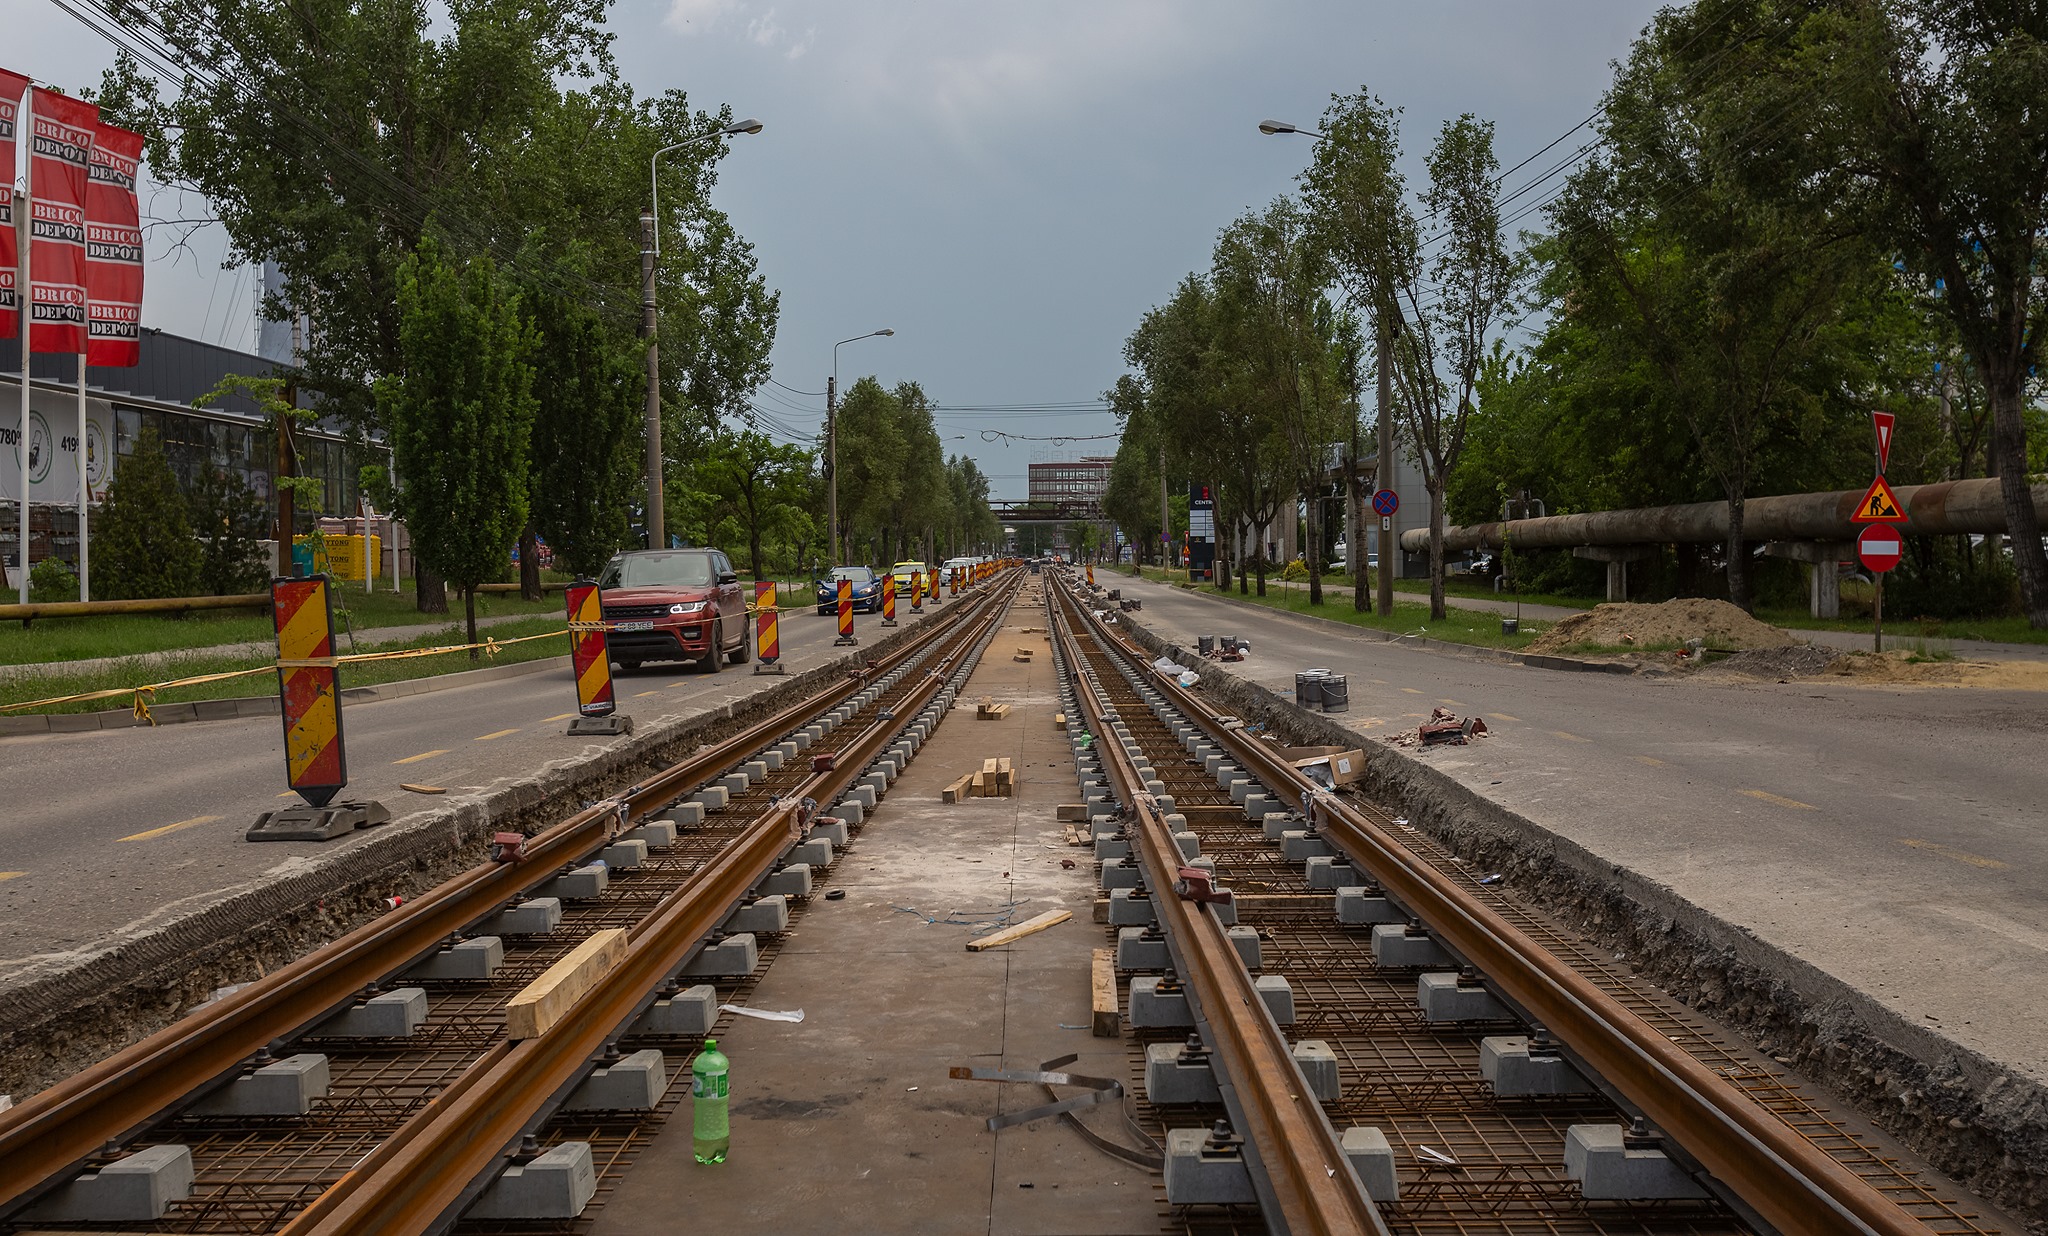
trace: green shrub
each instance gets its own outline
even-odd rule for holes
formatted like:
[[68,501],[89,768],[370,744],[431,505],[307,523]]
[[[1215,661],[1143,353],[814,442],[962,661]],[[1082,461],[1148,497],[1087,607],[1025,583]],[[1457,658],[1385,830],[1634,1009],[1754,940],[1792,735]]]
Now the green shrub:
[[202,592],[215,596],[240,595],[261,591],[267,577],[266,563],[259,542],[267,530],[268,506],[238,473],[207,469],[202,475],[192,497],[191,508],[200,544],[199,587]]
[[1980,546],[1973,553],[1964,550],[1954,537],[1910,537],[1900,565],[1886,576],[1884,604],[1887,622],[1912,618],[1954,619],[2017,616],[2022,612],[2017,575],[2009,555]]
[[55,558],[47,558],[33,566],[29,575],[31,603],[49,603],[78,600],[79,596],[78,578],[65,561]]
[[1294,582],[1305,581],[1308,577],[1308,571],[1303,559],[1295,558],[1287,563],[1280,573],[1280,579],[1287,582]]
[[192,532],[187,505],[154,431],[146,430],[138,437],[133,453],[118,461],[102,512],[92,526],[92,553],[96,596],[108,599],[138,599],[192,596],[198,589],[202,549]]

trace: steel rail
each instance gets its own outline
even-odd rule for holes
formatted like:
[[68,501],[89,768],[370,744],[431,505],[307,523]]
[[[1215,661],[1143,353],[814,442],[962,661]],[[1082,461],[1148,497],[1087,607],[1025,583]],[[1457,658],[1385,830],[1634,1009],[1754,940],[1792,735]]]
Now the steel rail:
[[1090,619],[1098,639],[1113,643],[1179,707],[1270,789],[1306,809],[1312,799],[1314,822],[1340,851],[1372,876],[1505,996],[1548,1029],[1768,1223],[1786,1236],[1927,1236],[1926,1226],[1509,922],[1346,801],[1321,789],[1269,747],[1222,723],[1221,714],[1150,664],[1152,657],[1125,636]]
[[482,864],[440,885],[0,1114],[0,1216],[104,1148],[128,1138],[189,1095],[226,1075],[275,1040],[292,1038],[354,993],[383,979],[570,863],[597,849],[640,814],[659,806],[858,692],[868,675],[886,672],[978,615],[1000,608],[1000,593],[991,588],[891,649],[859,676],[850,675],[642,781],[629,791],[581,810],[528,839],[525,861],[515,864]]
[[832,769],[814,775],[762,813],[712,859],[630,929],[627,954],[553,1028],[535,1038],[497,1044],[454,1085],[282,1228],[279,1236],[380,1236],[431,1231],[452,1220],[555,1096],[564,1093],[664,980],[674,973],[801,834],[800,799],[826,803],[848,788],[944,686],[947,668],[991,633],[1005,610],[995,605],[948,633],[957,646],[892,708],[893,716],[876,719],[850,744]]
[[1094,733],[1106,739],[1096,745],[1136,825],[1132,829],[1156,912],[1184,967],[1186,986],[1209,1030],[1220,1078],[1234,1083],[1244,1135],[1254,1149],[1278,1215],[1268,1212],[1268,1222],[1288,1236],[1382,1234],[1388,1231],[1343,1152],[1341,1139],[1295,1063],[1290,1048],[1219,919],[1200,904],[1174,895],[1181,850],[1121,742],[1109,741],[1112,707],[1082,652],[1064,609],[1057,625],[1081,690],[1077,693]]

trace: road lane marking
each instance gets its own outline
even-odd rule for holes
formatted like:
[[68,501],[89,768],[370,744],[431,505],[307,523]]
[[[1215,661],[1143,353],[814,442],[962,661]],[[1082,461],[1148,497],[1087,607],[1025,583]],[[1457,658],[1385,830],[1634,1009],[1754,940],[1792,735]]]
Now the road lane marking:
[[224,818],[218,815],[203,815],[117,839],[120,842],[130,842],[150,839],[200,825],[217,821]]
[[1403,687],[1399,689],[1405,693],[1419,695],[1423,695],[1422,691],[1416,689]]
[[1561,739],[1573,742],[1590,743],[1592,740],[1577,735],[1566,731],[1558,730],[1554,730],[1549,732]]
[[1440,697],[1437,702],[1444,705],[1462,707],[1462,704],[1454,699]]
[[297,791],[292,790],[288,790],[278,794],[277,797],[282,798],[297,797]]
[[658,694],[657,690],[642,691],[644,692],[635,693],[635,698],[642,698]]
[[1655,767],[1660,767],[1665,766],[1665,762],[1657,758],[1641,755],[1637,755],[1632,758],[1644,764]]
[[4,881],[24,876],[28,874],[26,871],[0,871],[0,881]]
[[1496,711],[1495,715],[1497,718],[1511,721],[1520,722],[1522,719],[1514,715]]
[[519,728],[508,728],[478,737],[475,741],[489,741],[520,732]]
[[1740,791],[1743,795],[1776,805],[1792,809],[1809,810],[1820,810],[1816,806],[1756,789],[1745,789]]
[[544,723],[550,723],[575,717],[579,714],[573,712],[568,712],[544,719]]
[[420,762],[448,752],[447,748],[428,751],[394,761],[395,765],[405,765]]
[[[683,680],[668,684],[668,689],[682,688],[692,685],[689,680]],[[652,692],[647,693],[652,695]]]
[[1374,679],[1369,679],[1370,682],[1376,685],[1389,685],[1386,680]]
[[1901,838],[1901,844],[1911,847],[1928,851],[1978,868],[1990,870],[2007,869],[2010,864],[1957,849],[1938,843],[1921,839]]

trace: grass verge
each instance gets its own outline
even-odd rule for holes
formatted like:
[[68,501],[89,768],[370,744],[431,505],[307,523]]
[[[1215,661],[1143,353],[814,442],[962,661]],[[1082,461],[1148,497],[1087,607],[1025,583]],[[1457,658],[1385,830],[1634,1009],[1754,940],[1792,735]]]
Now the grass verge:
[[[1353,610],[1348,596],[1328,598],[1321,607],[1309,605],[1306,590],[1269,588],[1268,596],[1244,595],[1203,585],[1191,590],[1207,595],[1219,596],[1280,610],[1403,635],[1417,635],[1452,643],[1509,650],[1523,650],[1551,623],[1525,619],[1515,636],[1501,633],[1501,614],[1451,607],[1444,621],[1430,621],[1427,605],[1397,601],[1392,615],[1384,618],[1374,613]],[[1147,569],[1150,578],[1161,578],[1156,569]]]
[[[158,681],[263,667],[274,663],[275,653],[242,656],[197,656],[180,659],[174,666],[41,676],[0,684],[0,705],[110,689],[129,689]],[[565,638],[532,640],[502,648],[496,656],[472,661],[466,652],[341,666],[341,685],[346,688],[443,675],[448,673],[564,655],[569,651]],[[276,676],[259,674],[159,692],[155,701],[174,702],[277,695]],[[465,643],[463,627],[453,626],[408,640],[371,643],[359,640],[357,652],[380,652]],[[562,628],[564,619],[548,613],[501,624],[481,633],[499,642]],[[113,697],[0,714],[5,716],[102,711],[128,706],[129,697]]]

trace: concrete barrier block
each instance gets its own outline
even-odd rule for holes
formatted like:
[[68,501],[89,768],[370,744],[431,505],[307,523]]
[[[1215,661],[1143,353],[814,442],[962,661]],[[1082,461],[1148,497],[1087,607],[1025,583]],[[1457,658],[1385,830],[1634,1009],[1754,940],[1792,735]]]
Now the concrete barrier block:
[[1153,1043],[1146,1046],[1145,1088],[1147,1100],[1155,1105],[1221,1103],[1221,1092],[1207,1052],[1190,1054],[1183,1043]]
[[716,988],[709,984],[698,984],[673,996],[657,998],[633,1024],[631,1035],[687,1037],[708,1034],[716,1020],[718,999]]
[[1496,1094],[1505,1097],[1595,1093],[1596,1089],[1559,1051],[1555,1043],[1533,1043],[1527,1035],[1491,1036],[1481,1039],[1480,1072],[1483,1079],[1492,1084]]
[[482,929],[497,935],[533,935],[550,933],[560,923],[562,916],[561,900],[553,897],[534,897],[507,908],[485,922]]
[[1129,839],[1112,836],[1097,836],[1094,841],[1094,855],[1098,861],[1114,861],[1132,853]]
[[751,934],[737,934],[715,943],[707,944],[679,973],[694,977],[741,977],[751,974],[758,964],[759,955],[757,938]]
[[1358,885],[1362,875],[1347,860],[1333,856],[1318,856],[1305,859],[1305,871],[1308,887],[1313,890],[1334,889]]
[[597,898],[607,890],[609,881],[609,869],[601,863],[591,863],[574,869],[556,877],[544,887],[545,895],[561,900],[584,900]]
[[1257,1200],[1240,1142],[1212,1146],[1208,1129],[1202,1128],[1168,1130],[1163,1180],[1168,1202],[1173,1205],[1210,1205],[1255,1204]]
[[1135,1028],[1184,1027],[1194,1025],[1185,990],[1177,981],[1171,982],[1165,976],[1147,975],[1134,978],[1130,984],[1128,1002],[1128,1023]]
[[725,785],[715,783],[698,790],[693,796],[692,801],[702,806],[707,812],[723,809],[730,801],[730,791]]
[[775,894],[799,897],[809,897],[812,887],[812,874],[809,865],[797,863],[787,865],[763,878],[757,886],[757,891],[765,895]]
[[1261,968],[1262,954],[1260,941],[1256,929],[1246,926],[1234,926],[1226,929],[1226,937],[1236,950],[1244,966],[1250,971],[1256,971]]
[[745,793],[753,782],[744,770],[723,775],[714,784],[727,790],[729,802],[731,798]]
[[1426,930],[1399,924],[1379,924],[1372,928],[1372,949],[1376,964],[1384,968],[1440,967],[1458,964],[1449,952]]
[[32,1206],[23,1217],[41,1221],[84,1222],[147,1222],[161,1219],[171,1204],[189,1198],[196,1176],[189,1149],[182,1145],[158,1145],[142,1149],[95,1170],[84,1173]]
[[835,816],[828,816],[813,822],[811,835],[828,839],[836,849],[846,847],[850,838],[850,825],[855,822]]
[[1149,895],[1139,896],[1131,889],[1115,889],[1108,893],[1109,924],[1113,926],[1147,926],[1155,923],[1155,914]]
[[862,823],[866,816],[867,810],[858,799],[850,798],[832,807],[829,818],[837,819],[850,826]]
[[780,743],[773,749],[786,762],[795,759],[801,748],[795,740],[787,740]]
[[593,1070],[572,1092],[564,1107],[571,1111],[651,1111],[659,1102],[667,1090],[669,1078],[664,1055],[659,1049],[644,1049]]
[[874,784],[875,777],[871,775],[860,784],[849,790],[846,795],[846,800],[858,802],[864,809],[872,810],[878,801],[881,788]]
[[750,785],[766,780],[772,768],[779,767],[780,762],[779,755],[775,764],[771,765],[766,759],[758,757],[743,764],[740,770],[746,777]]
[[1406,910],[1387,897],[1382,889],[1370,886],[1338,887],[1335,897],[1335,908],[1339,924],[1360,925],[1391,923],[1405,923],[1411,916]]
[[788,743],[800,752],[808,749],[823,736],[822,728],[814,724],[803,729],[792,735]]
[[464,1215],[471,1219],[529,1220],[572,1219],[578,1216],[596,1192],[596,1174],[589,1144],[583,1141],[558,1144],[525,1164],[507,1167],[484,1191]]
[[1258,976],[1254,981],[1254,987],[1277,1023],[1283,1027],[1292,1024],[1295,1019],[1295,1000],[1289,980],[1282,975]]
[[770,748],[761,752],[757,758],[759,763],[769,772],[780,770],[784,765],[789,757],[779,748]]
[[674,844],[677,836],[677,823],[673,820],[664,819],[645,823],[621,835],[621,840],[636,840],[642,842],[649,850],[664,849]]
[[310,1034],[316,1038],[385,1038],[408,1037],[428,1018],[428,998],[424,988],[407,987],[380,994],[350,1008],[320,1024]]
[[1567,1178],[1580,1181],[1583,1196],[1590,1200],[1692,1199],[1707,1197],[1706,1192],[1659,1148],[1628,1146],[1626,1131],[1621,1125],[1570,1125],[1565,1144],[1565,1167]]
[[315,1100],[326,1097],[330,1088],[329,1057],[318,1053],[301,1053],[263,1066],[241,1076],[192,1105],[186,1112],[197,1115],[267,1116],[296,1116],[308,1114]]
[[1240,777],[1232,779],[1225,788],[1228,792],[1232,802],[1241,806],[1248,801],[1257,788],[1257,783],[1246,778]]
[[1281,835],[1283,858],[1290,863],[1305,863],[1309,858],[1334,855],[1334,851],[1324,835],[1318,831],[1313,833],[1305,830],[1287,830]]
[[788,898],[779,894],[757,898],[754,902],[736,908],[721,929],[733,934],[746,933],[763,934],[787,931],[789,922]]
[[478,980],[490,978],[505,960],[502,940],[496,936],[482,936],[461,941],[431,956],[408,971],[406,977],[415,980]]
[[1319,1101],[1330,1102],[1338,1100],[1341,1092],[1337,1058],[1334,1052],[1325,1041],[1309,1039],[1293,1044],[1291,1054],[1311,1092]]
[[672,804],[669,811],[679,828],[694,828],[703,826],[707,815],[707,809],[704,803],[695,801]]
[[1139,927],[1124,927],[1119,930],[1116,962],[1118,969],[1128,971],[1163,970],[1169,966],[1170,959],[1165,936],[1155,928]]
[[642,839],[628,839],[622,837],[601,851],[600,858],[607,868],[614,870],[624,870],[636,868],[645,863],[648,851],[648,844]]
[[1512,1019],[1513,1014],[1490,990],[1476,982],[1463,982],[1455,971],[1423,974],[1418,981],[1417,1000],[1426,1020],[1431,1023],[1504,1020]]
[[1174,832],[1173,837],[1183,859],[1191,860],[1201,856],[1201,848],[1199,835],[1191,831]]
[[1105,889],[1131,889],[1142,883],[1143,870],[1129,855],[1122,859],[1102,862],[1098,874],[1099,886]]
[[1254,793],[1248,795],[1242,803],[1244,814],[1249,821],[1261,823],[1267,813],[1281,808],[1276,799],[1265,793]]
[[1281,840],[1287,831],[1300,829],[1305,823],[1301,818],[1288,811],[1274,811],[1269,809],[1261,818],[1262,833],[1269,840]]
[[834,854],[833,844],[828,837],[814,836],[808,840],[793,846],[785,860],[792,864],[803,864],[813,868],[828,867],[833,860]]
[[1376,1202],[1398,1201],[1399,1191],[1392,1148],[1382,1130],[1375,1126],[1353,1126],[1343,1130],[1342,1149],[1368,1197]]

